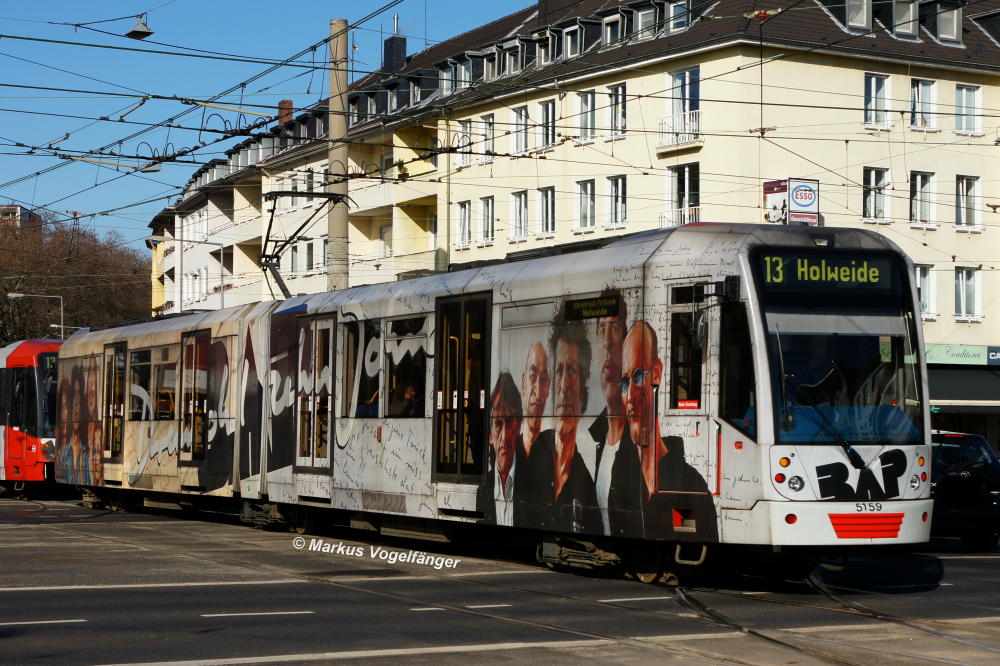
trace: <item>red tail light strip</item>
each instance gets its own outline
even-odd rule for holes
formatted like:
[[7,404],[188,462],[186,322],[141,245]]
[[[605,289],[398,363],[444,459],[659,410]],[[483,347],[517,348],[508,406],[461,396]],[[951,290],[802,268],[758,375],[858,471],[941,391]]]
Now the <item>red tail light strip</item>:
[[877,513],[873,514],[828,514],[836,534],[838,538],[893,538],[898,537],[904,515],[903,513]]

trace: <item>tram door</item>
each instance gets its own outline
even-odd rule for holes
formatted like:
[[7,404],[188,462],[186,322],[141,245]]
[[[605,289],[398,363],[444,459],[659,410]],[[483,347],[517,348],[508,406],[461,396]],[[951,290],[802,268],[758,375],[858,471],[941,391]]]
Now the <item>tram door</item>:
[[305,318],[299,320],[297,412],[297,440],[296,467],[330,468],[330,450],[329,446],[332,412],[332,358],[334,343],[335,318]]
[[114,459],[121,457],[123,443],[125,404],[126,343],[118,343],[104,346],[104,389],[103,393],[104,401],[104,415],[103,444],[104,456]]
[[203,461],[205,456],[208,420],[207,415],[208,403],[208,357],[210,338],[210,331],[197,331],[183,334],[181,348],[181,410],[180,461]]
[[488,442],[486,417],[489,397],[489,381],[491,294],[478,294],[438,300],[436,324],[435,419],[434,425],[435,477],[444,480],[478,482],[484,470]]

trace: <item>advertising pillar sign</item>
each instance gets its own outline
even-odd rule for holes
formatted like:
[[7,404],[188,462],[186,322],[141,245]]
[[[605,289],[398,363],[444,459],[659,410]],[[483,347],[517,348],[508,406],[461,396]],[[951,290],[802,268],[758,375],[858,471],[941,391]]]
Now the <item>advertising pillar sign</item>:
[[764,194],[765,222],[775,224],[788,224],[788,181],[784,180],[764,181]]
[[800,179],[788,179],[788,224],[805,224],[811,226],[817,226],[819,222],[819,184],[818,180]]

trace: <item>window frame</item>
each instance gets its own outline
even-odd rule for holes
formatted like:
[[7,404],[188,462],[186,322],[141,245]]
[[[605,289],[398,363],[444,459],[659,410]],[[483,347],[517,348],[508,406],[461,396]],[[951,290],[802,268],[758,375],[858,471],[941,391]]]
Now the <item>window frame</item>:
[[609,138],[615,138],[624,137],[627,131],[627,84],[624,82],[608,86],[609,105],[608,114],[608,132]]
[[509,234],[509,242],[521,242],[527,240],[528,234],[528,197],[527,190],[522,190],[511,193],[511,212]]
[[[910,175],[909,208],[909,223],[911,228],[934,229],[938,226],[935,216],[934,188],[935,174],[930,172],[911,170]],[[926,205],[927,219],[921,219],[917,214],[917,205],[922,209]]]
[[608,211],[606,229],[621,229],[626,227],[627,223],[627,176],[623,174],[619,174],[607,177],[608,189]]
[[915,275],[914,277],[918,293],[918,306],[920,313],[922,319],[932,320],[938,318],[937,308],[936,289],[932,264],[914,264],[914,271]]
[[556,142],[556,111],[555,100],[544,100],[538,103],[540,119],[539,126],[539,141],[538,148],[544,148],[553,146]]
[[[955,229],[959,232],[970,232],[977,233],[983,231],[979,206],[980,177],[956,173],[955,202]],[[971,221],[965,217],[971,215]],[[963,192],[963,185],[967,186]]]
[[[891,223],[891,217],[889,211],[891,200],[886,194],[886,190],[890,188],[891,182],[889,176],[890,170],[884,167],[872,166],[864,166],[863,170],[862,191],[862,219],[864,223],[877,224],[886,224]],[[870,214],[869,196],[875,197],[876,214]],[[874,180],[876,175],[882,175],[881,181]],[[877,214],[880,209],[876,206],[881,205],[881,215]]]
[[512,109],[512,113],[514,118],[514,130],[512,133],[512,146],[514,154],[522,154],[527,152],[529,148],[529,117],[527,104]]
[[465,250],[470,248],[471,244],[471,200],[456,202],[456,211],[457,231],[455,245],[455,250]]
[[[954,315],[956,320],[969,322],[980,321],[982,317],[981,304],[980,270],[976,267],[962,266],[955,266],[955,292]],[[972,297],[971,312],[968,311],[970,307],[968,296],[969,284],[971,279]]]
[[[579,26],[573,26],[563,30],[563,52],[566,58],[570,58],[578,56],[582,51],[582,34]],[[575,49],[570,48],[575,44]]]
[[485,246],[493,245],[495,241],[495,197],[492,195],[480,198],[480,214],[479,237],[479,246]]
[[[845,7],[845,25],[850,28],[870,30],[872,23],[872,5],[871,0],[846,0]],[[853,19],[859,12],[861,15],[861,23]],[[852,13],[852,7],[856,9]],[[860,12],[856,11],[860,8]]]
[[[624,36],[624,22],[620,14],[603,18],[602,27],[602,41],[605,46],[610,46],[621,42]],[[613,37],[610,33],[613,25],[618,35]]]
[[577,95],[578,101],[579,123],[579,128],[577,140],[577,144],[589,143],[595,140],[596,136],[596,90],[592,90],[580,91]]
[[[898,36],[915,38],[919,29],[919,23],[918,0],[894,0],[893,5],[893,33]],[[900,8],[909,7],[905,10]],[[909,26],[905,28],[902,26]]]
[[595,179],[584,179],[576,182],[577,186],[578,203],[577,210],[577,223],[574,233],[586,233],[593,232],[596,227],[596,206]]
[[[966,135],[982,135],[980,113],[980,105],[982,86],[955,83],[955,133]],[[970,98],[971,96],[971,105],[966,105]]]
[[[887,102],[889,98],[890,79],[889,75],[866,71],[864,89],[864,110],[863,123],[866,128],[877,129],[890,129],[892,125],[890,118],[890,112]],[[877,84],[881,84],[879,90]]]
[[557,230],[555,212],[555,186],[549,186],[536,189],[539,195],[538,207],[539,205],[539,212],[537,236],[541,238],[551,238],[555,236]]
[[911,130],[920,131],[937,131],[937,125],[934,112],[936,99],[936,88],[934,80],[912,77],[910,85],[909,110],[909,126]]

